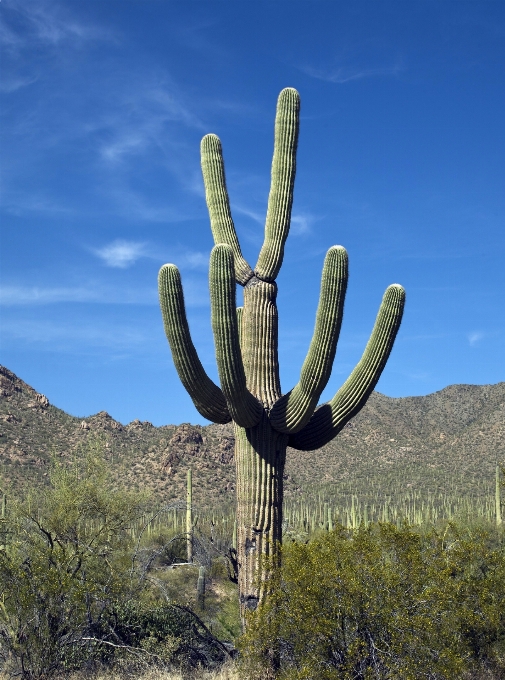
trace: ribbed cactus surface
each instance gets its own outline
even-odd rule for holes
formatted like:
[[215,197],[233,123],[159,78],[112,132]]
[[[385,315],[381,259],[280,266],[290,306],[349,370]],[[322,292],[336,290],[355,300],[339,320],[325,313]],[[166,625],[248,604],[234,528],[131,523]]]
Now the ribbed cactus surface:
[[[297,384],[288,392],[282,395],[279,377],[277,291],[275,280],[282,264],[285,242],[289,232],[296,165],[300,102],[296,89],[288,88],[280,93],[277,106],[274,151],[264,240],[255,269],[251,268],[242,255],[231,213],[226,185],[221,142],[215,135],[204,136],[201,145],[202,168],[207,202],[215,245],[210,257],[210,289],[212,321],[220,388],[207,376],[192,342],[186,316],[180,275],[174,264],[163,265],[159,277],[160,300],[165,330],[179,376],[201,415],[216,423],[235,422],[235,459],[237,474],[237,553],[239,573],[239,593],[243,619],[248,609],[255,609],[263,593],[262,555],[275,553],[281,539],[284,462],[288,445],[301,450],[315,450],[331,440],[363,406],[377,383],[391,351],[402,318],[405,296],[403,288],[395,284],[386,289],[373,330],[361,360],[331,401],[317,408],[317,404],[330,376],[341,326],[348,275],[348,258],[344,247],[334,245],[326,255],[313,337]],[[244,306],[236,308],[236,284],[244,286]]]

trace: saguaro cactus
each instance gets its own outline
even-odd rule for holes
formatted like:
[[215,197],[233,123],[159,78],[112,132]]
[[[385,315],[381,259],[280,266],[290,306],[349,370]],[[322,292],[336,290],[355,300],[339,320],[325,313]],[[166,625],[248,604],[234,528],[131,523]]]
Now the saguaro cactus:
[[496,520],[496,524],[499,528],[502,524],[501,501],[501,470],[499,465],[496,466],[495,489],[495,498]]
[[205,566],[199,566],[199,573],[197,583],[197,599],[198,605],[202,610],[205,609],[205,593],[206,589],[205,570]]
[[[314,450],[329,442],[363,406],[376,384],[390,354],[402,317],[405,294],[401,286],[393,284],[385,292],[371,336],[360,361],[330,402],[315,408],[330,376],[342,319],[348,272],[347,252],[340,246],[331,247],[325,258],[313,337],[296,386],[283,396],[279,380],[276,278],[282,264],[284,248],[290,225],[296,162],[300,102],[297,90],[287,88],[280,93],[277,107],[273,161],[264,240],[254,271],[243,258],[232,219],[226,186],[221,143],[217,136],[209,133],[201,142],[201,158],[206,197],[215,244],[210,257],[210,281],[211,315],[221,389],[207,376],[192,342],[186,317],[180,273],[174,264],[163,265],[159,275],[159,292],[165,330],[179,376],[201,415],[216,423],[235,422],[235,458],[237,477],[237,546],[240,603],[243,618],[247,609],[255,609],[263,593],[262,574],[257,578],[264,554],[275,554],[281,538],[283,487],[283,473],[287,446],[302,450]],[[236,309],[236,283],[244,287],[244,306]]]
[[190,467],[187,472],[187,488],[186,511],[186,534],[187,556],[188,563],[193,563],[193,523],[192,490],[192,470]]

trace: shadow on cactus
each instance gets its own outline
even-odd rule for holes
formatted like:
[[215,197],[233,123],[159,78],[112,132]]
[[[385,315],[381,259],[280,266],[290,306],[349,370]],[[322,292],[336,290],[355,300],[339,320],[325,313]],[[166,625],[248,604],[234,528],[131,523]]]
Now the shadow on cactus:
[[[326,255],[313,337],[296,386],[284,395],[281,391],[278,360],[278,316],[276,304],[277,287],[275,281],[282,264],[285,243],[290,227],[299,125],[300,98],[296,90],[287,87],[279,95],[275,124],[275,139],[264,241],[254,271],[243,258],[231,214],[225,179],[221,141],[213,134],[206,135],[201,142],[201,160],[207,202],[215,245],[210,256],[210,288],[212,323],[221,388],[208,377],[196,353],[187,323],[180,273],[174,264],[163,265],[159,275],[159,294],[165,330],[179,376],[200,414],[215,423],[234,422],[237,483],[237,548],[240,605],[243,621],[247,610],[254,610],[263,595],[263,578],[256,578],[264,555],[275,553],[281,539],[283,488],[283,473],[287,446],[302,450],[314,450],[329,442],[364,405],[375,386],[390,354],[402,317],[405,297],[404,288],[395,284],[386,289],[373,330],[361,360],[330,402],[315,408],[330,376],[341,325],[348,274],[347,252],[340,246],[333,246]],[[236,283],[244,287],[244,306],[236,308]]]

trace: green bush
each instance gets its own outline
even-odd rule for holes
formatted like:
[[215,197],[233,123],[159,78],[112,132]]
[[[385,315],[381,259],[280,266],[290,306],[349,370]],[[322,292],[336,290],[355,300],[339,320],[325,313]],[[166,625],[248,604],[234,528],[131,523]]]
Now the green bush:
[[270,594],[264,603],[250,618],[248,629],[241,642],[244,667],[252,677],[265,677],[269,672],[286,680],[370,679],[460,678],[478,668],[492,669],[499,678],[505,670],[505,557],[502,539],[482,530],[464,531],[450,525],[441,533],[435,529],[423,534],[406,526],[399,529],[389,524],[380,524],[350,532],[339,527],[332,532],[323,533],[308,543],[291,543],[282,549],[282,568],[276,571],[267,586]]
[[[189,662],[211,660],[223,652],[214,650],[212,637],[189,610],[171,605],[159,606],[160,592],[154,595],[149,570],[152,560],[147,549],[134,540],[132,526],[145,514],[147,499],[143,494],[114,489],[98,447],[96,446],[81,461],[70,466],[54,463],[49,488],[40,493],[32,492],[25,500],[10,503],[1,527],[0,548],[0,657],[3,661],[3,670],[30,678],[46,677],[59,671],[78,668],[96,659],[109,662],[125,653],[164,662],[185,654]],[[159,546],[154,546],[153,555],[159,553]]]
[[210,667],[223,662],[226,655],[224,648],[210,633],[198,617],[189,609],[183,606],[174,604],[165,604],[154,607],[149,607],[130,600],[118,606],[109,615],[106,627],[109,639],[112,638],[126,647],[145,650],[152,661],[171,662],[185,667],[202,665]]

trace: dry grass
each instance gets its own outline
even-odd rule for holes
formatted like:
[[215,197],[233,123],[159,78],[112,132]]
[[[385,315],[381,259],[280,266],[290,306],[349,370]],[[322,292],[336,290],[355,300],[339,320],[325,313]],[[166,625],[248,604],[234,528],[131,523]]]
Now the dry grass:
[[[95,672],[79,672],[64,676],[64,680],[246,680],[244,676],[232,661],[213,671],[203,670],[190,673],[151,668],[143,671],[137,668],[106,670]],[[483,669],[479,671],[466,673],[460,680],[501,680],[503,676],[489,669]],[[0,680],[12,680],[12,678],[0,672]],[[269,676],[266,680],[273,680]]]
[[207,670],[196,670],[191,672],[187,671],[182,672],[173,670],[164,670],[160,668],[149,668],[145,670],[130,668],[124,668],[99,671],[95,673],[77,673],[70,676],[65,676],[65,680],[240,680],[240,675],[234,663],[230,662],[213,671]]
[[[111,670],[107,669],[95,672],[78,672],[64,676],[64,680],[244,680],[243,675],[241,675],[233,663],[228,663],[216,670],[212,671],[205,670],[190,672],[184,672],[164,670],[159,668],[153,668],[143,671],[138,669],[117,669]],[[0,673],[0,680],[13,680],[8,676]]]

